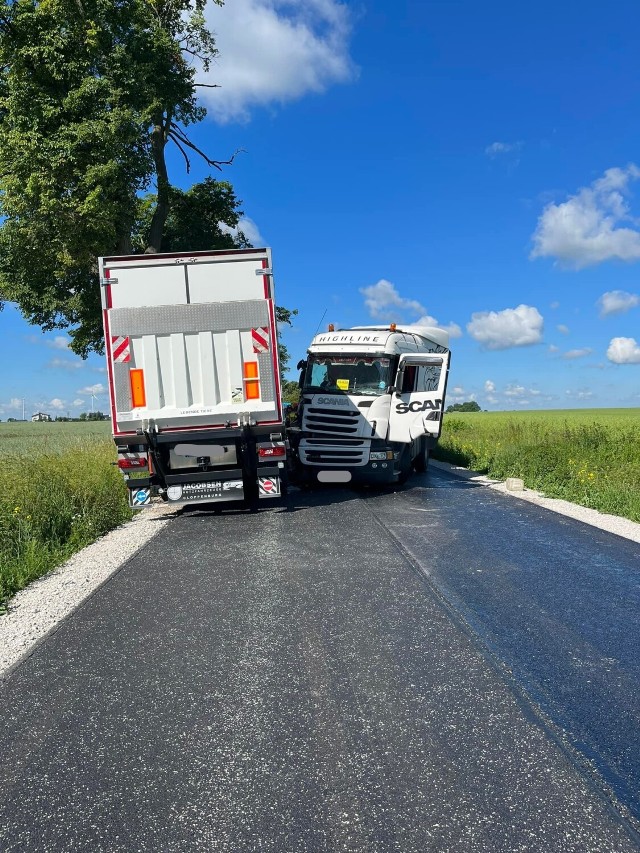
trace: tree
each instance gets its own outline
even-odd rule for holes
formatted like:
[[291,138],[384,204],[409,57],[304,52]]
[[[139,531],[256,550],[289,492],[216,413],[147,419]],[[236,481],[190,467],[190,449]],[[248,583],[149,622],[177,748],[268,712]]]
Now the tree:
[[157,194],[149,221],[146,250],[160,250],[173,198],[166,167],[165,148],[170,141],[178,146],[189,169],[191,152],[201,155],[213,168],[234,160],[214,161],[189,140],[185,127],[204,118],[204,110],[197,105],[194,71],[189,59],[197,58],[205,70],[217,53],[213,37],[205,25],[203,11],[207,0],[0,0],[0,216],[0,296],[15,301],[27,320],[48,330],[70,327],[71,349],[83,356],[102,347],[96,257],[131,252],[133,234],[142,217],[139,196],[155,179]]
[[446,413],[463,412],[477,412],[481,411],[480,405],[475,401],[466,401],[468,402],[454,404],[447,407]]
[[[231,184],[209,177],[185,191],[171,186],[168,193],[169,211],[164,227],[163,251],[171,252],[190,251],[204,251],[214,248],[244,248],[252,246],[243,233],[237,229],[243,212],[240,208],[242,202],[237,199]],[[140,201],[139,217],[134,230],[133,243],[135,249],[142,252],[149,244],[149,236],[157,207],[157,196],[149,194]]]
[[282,396],[284,401],[295,405],[300,401],[300,387],[297,381],[285,380],[282,384]]

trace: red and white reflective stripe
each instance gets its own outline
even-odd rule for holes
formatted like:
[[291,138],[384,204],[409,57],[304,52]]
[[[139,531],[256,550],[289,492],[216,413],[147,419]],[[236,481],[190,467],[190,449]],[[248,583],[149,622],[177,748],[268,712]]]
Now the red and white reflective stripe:
[[252,329],[252,334],[253,352],[258,353],[269,352],[270,342],[269,330],[266,328],[256,328]]
[[119,363],[125,363],[130,362],[131,358],[130,351],[130,340],[128,336],[112,336],[111,340],[113,361]]

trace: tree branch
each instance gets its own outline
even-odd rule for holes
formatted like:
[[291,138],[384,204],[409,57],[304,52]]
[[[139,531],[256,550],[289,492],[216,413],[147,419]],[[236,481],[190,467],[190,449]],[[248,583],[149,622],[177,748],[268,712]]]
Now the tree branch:
[[218,88],[222,88],[220,84],[213,84],[197,83],[193,83],[193,86],[196,87]]
[[238,153],[244,153],[244,149],[237,149],[229,160],[215,160],[211,158],[192,142],[188,138],[182,129],[174,125],[169,136],[177,143],[178,141],[201,156],[208,165],[216,168],[221,171],[223,165],[231,165]]
[[173,141],[179,149],[185,159],[186,169],[187,174],[191,173],[190,172],[190,161],[188,156],[186,152],[180,143],[180,142],[174,133],[171,130],[168,135],[169,139]]

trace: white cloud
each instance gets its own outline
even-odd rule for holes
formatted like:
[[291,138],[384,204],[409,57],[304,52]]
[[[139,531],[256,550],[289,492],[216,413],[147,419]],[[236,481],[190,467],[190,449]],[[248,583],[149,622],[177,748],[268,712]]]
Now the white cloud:
[[551,353],[555,353],[559,352],[560,348],[558,346],[551,344],[548,348],[548,352]]
[[507,387],[504,392],[505,396],[510,397],[520,397],[526,394],[526,389],[522,386],[512,384]]
[[571,360],[584,357],[589,355],[594,351],[590,348],[587,347],[579,349],[575,349],[565,352],[562,357],[567,360]]
[[570,332],[569,328],[565,325],[564,324],[560,324],[556,326],[557,330],[563,334],[568,335]]
[[337,83],[349,82],[357,77],[357,70],[349,55],[350,13],[347,5],[336,0],[234,0],[222,9],[208,3],[206,15],[208,24],[215,33],[220,55],[207,74],[197,65],[196,82],[220,85],[216,89],[199,88],[200,97],[216,120],[221,123],[237,120],[247,121],[253,107],[281,104],[298,99],[311,92],[318,93]]
[[495,392],[496,388],[494,382],[490,380],[486,380],[484,384],[484,388],[485,392],[493,394]]
[[522,142],[509,143],[501,142],[494,142],[485,148],[485,154],[490,157],[493,158],[503,154],[507,154],[521,149],[523,144]]
[[582,400],[587,399],[593,397],[593,392],[589,389],[584,389],[575,391],[568,389],[565,392],[566,396]]
[[64,409],[66,404],[59,398],[54,398],[46,404],[49,408],[60,411]]
[[77,407],[85,405],[84,404],[84,400],[82,399],[75,399],[72,404],[73,407]]
[[623,168],[613,168],[606,171],[603,176],[587,187],[582,188],[565,202],[559,204],[551,203],[544,208],[533,236],[534,247],[529,257],[554,257],[560,264],[578,269],[613,259],[632,261],[640,259],[640,231],[634,227],[622,226],[623,221],[635,226],[625,197],[628,193],[628,184],[640,177],[640,169],[633,164]]
[[610,342],[607,352],[607,358],[612,362],[618,364],[636,364],[640,363],[640,346],[634,338],[622,337],[615,337]]
[[600,309],[600,317],[616,314],[625,313],[640,304],[640,295],[629,293],[624,291],[614,290],[603,294],[598,301]]
[[248,217],[240,218],[238,228],[232,228],[223,222],[219,223],[219,227],[222,232],[236,236],[240,230],[250,243],[256,247],[263,247],[268,245],[262,236],[256,223]]
[[560,302],[558,301],[552,301],[554,302],[550,303],[550,307],[554,310],[555,310],[560,307]]
[[360,289],[360,293],[365,297],[365,304],[371,316],[385,322],[397,322],[401,320],[402,316],[408,312],[422,315],[421,322],[428,321],[426,325],[437,325],[436,320],[426,314],[426,310],[418,301],[401,297],[394,285],[385,279],[381,279],[375,284]]
[[46,345],[51,348],[61,350],[68,350],[70,342],[68,338],[61,336],[57,336],[52,339],[46,339],[45,342]]
[[107,389],[103,384],[99,383],[93,385],[82,388],[77,390],[77,394],[100,396],[106,394]]
[[47,363],[47,367],[69,371],[74,371],[82,368],[86,366],[82,360],[74,361],[66,359],[55,358]]
[[402,297],[393,284],[385,279],[381,279],[375,284],[360,289],[360,293],[365,297],[365,304],[372,318],[385,322],[403,322],[408,315],[419,314],[419,319],[410,321],[411,325],[419,326],[436,327],[446,330],[451,338],[458,338],[464,335],[459,325],[452,322],[447,325],[439,323],[436,318],[428,314],[425,308],[419,301]]
[[498,350],[535,344],[541,342],[543,327],[543,318],[536,308],[522,304],[514,309],[508,309],[498,312],[479,312],[472,314],[471,320],[467,325],[467,330],[474,339],[480,342],[485,349]]
[[457,395],[461,395],[465,393],[464,388],[460,386],[455,386],[453,389],[453,393]]
[[459,338],[463,336],[462,328],[457,324],[452,322],[447,325],[440,326],[448,332],[450,338]]
[[458,324],[452,322],[447,325],[442,324],[437,321],[437,319],[429,315],[424,315],[416,321],[411,323],[412,325],[423,326],[433,326],[441,328],[447,331],[451,339],[452,338],[459,338],[463,336],[462,330]]

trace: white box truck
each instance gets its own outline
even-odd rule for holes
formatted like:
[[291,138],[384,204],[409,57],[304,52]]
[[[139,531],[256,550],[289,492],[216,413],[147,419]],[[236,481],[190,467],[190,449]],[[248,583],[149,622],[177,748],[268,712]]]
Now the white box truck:
[[334,330],[331,325],[328,332],[316,335],[308,349],[306,360],[299,362],[301,391],[296,424],[289,431],[297,475],[303,482],[357,482],[383,485],[406,481],[412,469],[421,472],[426,470],[429,454],[440,436],[450,358],[448,332],[440,328],[391,325]]
[[118,455],[117,464],[124,474],[132,508],[148,507],[155,496],[175,505],[244,500],[255,506],[259,500],[277,497],[286,489],[287,449],[283,418],[271,256],[270,249],[249,249],[99,258],[111,422]]

